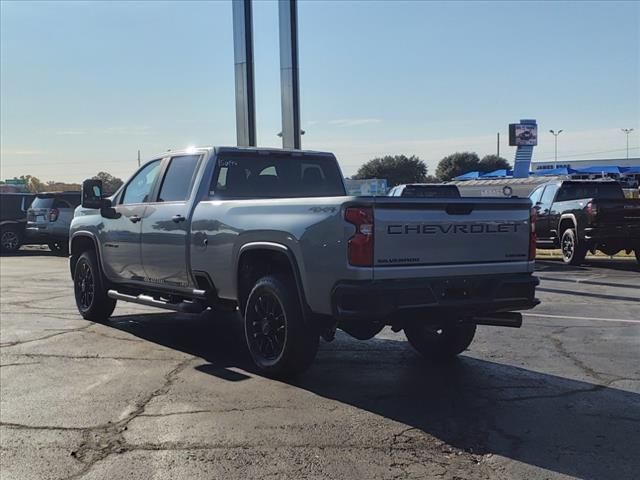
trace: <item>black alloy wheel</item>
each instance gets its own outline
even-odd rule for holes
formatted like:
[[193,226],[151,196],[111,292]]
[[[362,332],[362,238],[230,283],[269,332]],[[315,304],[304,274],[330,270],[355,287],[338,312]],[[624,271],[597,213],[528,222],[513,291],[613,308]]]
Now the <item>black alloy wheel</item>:
[[80,311],[88,311],[91,307],[93,303],[95,295],[95,280],[89,263],[83,259],[81,259],[76,266],[76,271],[74,285],[77,305]]
[[248,327],[251,342],[254,349],[263,357],[268,360],[275,360],[282,354],[287,336],[286,324],[284,310],[278,299],[272,294],[268,292],[264,292],[258,296],[253,306],[253,311],[251,315],[251,321]]

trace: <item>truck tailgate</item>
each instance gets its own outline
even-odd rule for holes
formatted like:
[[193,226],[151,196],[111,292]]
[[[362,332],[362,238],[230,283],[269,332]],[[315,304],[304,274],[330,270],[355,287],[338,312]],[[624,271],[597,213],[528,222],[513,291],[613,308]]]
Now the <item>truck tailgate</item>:
[[413,277],[438,275],[453,276],[470,272],[468,266],[482,266],[478,273],[509,273],[528,270],[531,202],[525,198],[499,199],[473,198],[447,199],[379,198],[375,199],[374,218],[375,229],[374,254],[374,278],[397,277],[400,270]]
[[597,207],[597,214],[594,223],[603,224],[615,224],[629,226],[633,225],[636,226],[640,225],[640,199],[601,199],[597,198],[592,200]]

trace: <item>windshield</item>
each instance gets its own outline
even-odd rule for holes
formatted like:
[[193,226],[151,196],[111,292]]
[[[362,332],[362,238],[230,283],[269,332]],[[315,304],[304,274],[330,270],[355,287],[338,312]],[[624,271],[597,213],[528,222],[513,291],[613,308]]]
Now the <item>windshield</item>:
[[279,157],[270,155],[263,158],[259,156],[228,157],[219,159],[217,169],[210,187],[210,194],[218,198],[285,198],[343,196],[345,192],[342,178],[335,159],[331,157],[310,156],[292,157]]
[[557,202],[591,198],[614,199],[624,199],[624,194],[619,184],[615,183],[585,183],[583,184],[566,184],[561,187],[556,200]]

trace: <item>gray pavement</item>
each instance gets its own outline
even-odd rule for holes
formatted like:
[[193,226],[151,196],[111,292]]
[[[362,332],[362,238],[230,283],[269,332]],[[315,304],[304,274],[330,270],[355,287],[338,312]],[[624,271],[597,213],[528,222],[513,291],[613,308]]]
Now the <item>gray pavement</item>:
[[233,314],[187,316],[121,303],[107,324],[86,323],[76,312],[66,260],[34,250],[0,260],[0,475],[1,479],[121,479],[348,478],[485,479],[542,478],[637,479],[640,469],[640,274],[632,260],[596,260],[586,267],[568,268],[554,261],[539,262],[541,306],[526,316],[523,329],[482,327],[470,349],[454,364],[440,368],[428,365],[408,346],[403,335],[384,330],[375,340],[361,342],[339,333],[335,342],[322,344],[316,363],[307,374],[289,383],[263,378],[252,369],[240,340],[239,319]]

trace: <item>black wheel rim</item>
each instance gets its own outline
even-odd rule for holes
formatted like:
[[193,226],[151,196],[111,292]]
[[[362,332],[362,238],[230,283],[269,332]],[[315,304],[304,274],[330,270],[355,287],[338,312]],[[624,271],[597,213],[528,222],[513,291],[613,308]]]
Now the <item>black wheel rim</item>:
[[285,345],[287,332],[286,327],[286,320],[283,308],[277,297],[269,293],[261,293],[250,307],[249,318],[247,320],[247,331],[249,342],[254,353],[267,360],[275,360],[282,354]]
[[565,235],[563,238],[562,243],[562,250],[564,257],[568,260],[569,260],[573,257],[574,249],[574,244],[573,237],[569,235]]
[[95,289],[93,273],[92,273],[90,265],[86,262],[80,262],[76,268],[78,269],[76,274],[75,287],[76,298],[79,306],[82,310],[86,310],[90,308],[94,299]]
[[19,241],[17,234],[14,232],[9,231],[2,234],[2,239],[1,244],[3,248],[9,250],[13,250],[17,248]]

